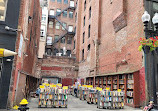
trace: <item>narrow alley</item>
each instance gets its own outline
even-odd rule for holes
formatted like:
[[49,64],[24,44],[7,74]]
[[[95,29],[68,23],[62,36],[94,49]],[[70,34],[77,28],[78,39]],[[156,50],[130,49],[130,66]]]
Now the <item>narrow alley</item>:
[[[28,111],[53,111],[51,110],[56,111],[113,111],[110,109],[111,110],[105,109],[99,109],[98,110],[97,105],[91,104],[87,104],[87,102],[85,101],[80,100],[80,99],[75,97],[71,95],[69,95],[68,102],[68,107],[66,108],[38,108],[38,98],[31,98],[29,101],[29,106],[30,110]],[[115,110],[122,111],[142,111],[141,109],[133,108],[125,106],[125,108],[123,109],[117,109]]]
[[[29,105],[29,111],[111,111],[115,110],[122,111],[141,111],[143,108],[148,110],[149,109],[158,110],[158,0],[0,0],[0,111],[13,111],[19,107],[19,110],[26,109]],[[98,109],[96,105],[94,105],[98,103]],[[96,103],[94,104],[87,104],[89,103]],[[59,107],[66,107],[64,108],[57,108]]]

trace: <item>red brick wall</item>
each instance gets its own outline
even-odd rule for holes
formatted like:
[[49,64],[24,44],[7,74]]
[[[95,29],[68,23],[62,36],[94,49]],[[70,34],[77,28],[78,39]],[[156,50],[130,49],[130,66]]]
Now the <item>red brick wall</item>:
[[[75,11],[70,9],[68,10],[67,11],[67,17],[63,17],[63,14],[62,14],[56,18],[61,22],[64,23],[68,24],[67,25],[66,29],[68,29],[68,26],[71,25],[72,25],[74,30],[75,27]],[[62,30],[62,26],[60,24],[60,29],[57,29],[55,28],[57,20],[55,19],[51,20],[48,20],[48,23],[49,23],[49,21],[53,21],[53,28],[49,28],[49,24],[48,24],[47,31],[47,35],[51,37],[52,37],[52,41],[54,41],[54,39],[55,35],[59,35],[59,37],[60,37],[66,33],[67,33],[66,30]],[[74,37],[72,35],[67,35],[65,39],[66,39],[66,41],[65,41],[66,43],[61,43],[60,42],[60,41],[54,45],[56,49],[57,48],[60,52],[60,49],[63,49],[63,47],[66,47],[67,50],[71,50],[72,53],[73,49],[73,45],[74,41],[73,43]],[[62,0],[62,3],[58,3],[57,1],[54,2],[50,0],[49,2],[48,11],[49,14],[50,9],[54,9],[55,14],[56,14],[56,10],[58,9],[62,9],[60,10],[62,11],[70,6],[69,5],[70,0],[68,0],[68,4],[64,4],[63,2],[65,1]],[[67,38],[68,36],[71,37],[72,37],[72,44],[67,44]],[[69,12],[72,11],[74,12],[73,14],[73,18],[69,18]],[[75,1],[77,0],[73,0]]]
[[[34,76],[35,65],[37,58],[38,44],[40,35],[40,25],[41,11],[40,7],[39,0],[21,0],[20,9],[19,19],[18,24],[18,28],[22,31],[18,31],[16,45],[16,51],[17,53],[19,49],[20,37],[22,34],[23,38],[23,40],[21,52],[21,56],[20,58],[18,54],[15,58],[15,59],[13,67],[14,66],[12,73],[12,81],[10,84],[9,100],[8,100],[11,104],[12,105],[15,98],[15,90],[16,90],[18,73],[20,74],[20,76],[19,80],[20,80],[25,77],[23,76],[25,75],[21,76],[22,75],[18,72],[26,72],[24,73],[27,74]],[[20,86],[17,90],[21,90],[19,88],[23,87],[23,88],[25,87],[25,83],[26,81],[24,79],[23,83],[19,82],[19,83]],[[23,95],[23,92],[19,91],[21,92],[17,92],[17,97],[20,97],[18,101],[20,100]],[[33,18],[31,22],[32,23],[28,23],[28,16],[34,17]],[[28,38],[29,39],[28,41],[24,39],[24,38]],[[25,53],[29,56],[24,56],[24,54]],[[35,45],[36,43],[37,47],[35,47]]]
[[54,56],[52,57],[48,57],[43,59],[39,59],[38,67],[39,66],[41,70],[42,71],[38,73],[40,73],[40,77],[45,76],[49,76],[63,78],[76,78],[77,76],[77,71],[75,71],[75,59],[66,57],[61,57],[63,56],[59,57]]
[[[143,28],[143,24],[141,20],[141,17],[144,11],[143,0],[139,1],[133,2],[133,0],[127,0],[129,1],[121,0],[122,1],[113,0],[110,4],[110,0],[108,1],[98,0],[100,1],[87,1],[87,6],[86,11],[83,10],[84,2],[83,0],[82,4],[81,21],[80,36],[77,38],[80,38],[79,63],[79,76],[84,77],[94,74],[98,73],[99,74],[106,74],[110,73],[119,72],[133,71],[140,70],[142,66],[142,52],[138,51],[139,42],[138,44],[139,38],[144,36]],[[85,60],[83,61],[81,60],[81,56],[82,56],[81,52],[84,47],[85,51]],[[88,38],[88,25],[91,24],[91,36],[92,37]],[[90,20],[89,18],[89,9],[90,5],[92,8],[92,15]],[[83,17],[86,16],[86,24],[84,28],[83,26]],[[89,43],[91,44],[91,48],[90,52],[86,50]],[[84,31],[85,33],[85,43],[82,43],[83,33]],[[98,39],[98,47],[96,43],[96,42]],[[99,71],[97,73],[97,67]],[[125,60],[124,64],[123,60]]]
[[76,79],[68,78],[62,78],[62,85],[65,86],[72,86],[75,82]]
[[24,60],[24,71],[25,71],[30,74],[34,73],[33,72],[34,66],[35,68],[34,64],[35,65],[38,52],[38,46],[37,46],[39,41],[40,33],[40,17],[41,17],[40,13],[41,15],[40,10],[40,5],[38,0],[34,0],[34,2],[33,0],[30,8],[30,14],[29,14],[32,18],[32,20],[30,24],[29,22],[28,29],[28,35],[27,35],[29,40],[26,45],[26,53],[28,56],[29,57],[25,57]]
[[139,75],[140,87],[140,91],[139,89],[140,93],[140,105],[143,106],[145,105],[146,96],[145,95],[145,67],[144,67],[140,69]]

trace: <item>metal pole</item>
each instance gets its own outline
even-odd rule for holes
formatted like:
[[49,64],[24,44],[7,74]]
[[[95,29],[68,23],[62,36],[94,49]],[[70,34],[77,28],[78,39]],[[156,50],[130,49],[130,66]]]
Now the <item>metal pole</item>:
[[156,98],[157,98],[156,95],[156,87],[155,74],[155,58],[154,54],[155,52],[153,50],[151,55],[153,56],[151,56],[152,60],[152,80],[151,78],[153,85],[152,89],[153,97],[153,101],[155,105],[157,103]]
[[[145,91],[146,99],[146,103],[147,105],[150,97],[149,96],[149,86],[148,88],[149,83],[148,78],[149,80],[148,71],[148,64],[149,66],[148,61],[148,57],[149,55],[144,53],[144,60],[145,74]],[[147,23],[144,23],[145,29],[144,28],[145,36],[146,40],[148,37],[147,31],[148,29]]]

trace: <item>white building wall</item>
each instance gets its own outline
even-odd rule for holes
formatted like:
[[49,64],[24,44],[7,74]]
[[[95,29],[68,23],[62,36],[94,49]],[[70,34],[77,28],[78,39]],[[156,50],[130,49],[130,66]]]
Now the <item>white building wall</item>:
[[48,8],[46,7],[42,7],[42,13],[41,26],[41,35],[40,39],[39,46],[38,58],[43,58],[43,56],[45,53],[45,47],[47,34],[47,30],[48,16]]

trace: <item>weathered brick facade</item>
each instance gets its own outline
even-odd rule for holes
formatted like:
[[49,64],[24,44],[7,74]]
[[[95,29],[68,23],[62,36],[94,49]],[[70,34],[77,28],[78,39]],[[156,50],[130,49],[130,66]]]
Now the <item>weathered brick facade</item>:
[[41,78],[43,76],[47,76],[51,77],[51,76],[62,78],[76,78],[77,74],[77,72],[75,70],[75,59],[73,58],[62,57],[52,56],[54,57],[49,57],[39,60],[39,64],[42,64],[40,65],[41,67],[41,76],[40,74]]
[[[77,18],[81,20],[80,36],[79,37],[77,37],[81,39],[78,41],[80,48],[78,51],[80,52],[79,59],[79,76],[82,77],[87,77],[93,75],[94,75],[94,73],[101,75],[102,74],[106,74],[118,72],[135,71],[140,70],[142,66],[142,53],[138,51],[138,49],[139,43],[138,45],[139,38],[144,36],[143,29],[143,24],[141,20],[141,16],[144,12],[143,1],[138,1],[134,2],[131,0],[125,2],[125,0],[117,1],[115,0],[111,2],[109,1],[105,1],[101,0],[97,1],[87,1],[86,4],[86,9],[84,12],[84,1],[83,1],[78,0],[83,3],[82,4],[82,11],[81,17]],[[88,26],[91,25],[90,37],[88,39]],[[90,20],[89,17],[89,8],[91,5],[92,14]],[[86,17],[86,22],[84,27],[83,25],[83,20],[84,16]],[[84,60],[82,60],[82,52],[83,48],[85,52],[84,55]],[[89,43],[91,45],[90,50],[91,51],[87,51],[87,47]],[[85,41],[83,44],[83,34],[85,31]]]
[[[36,85],[37,81],[33,81],[36,83],[32,85],[34,87],[30,88],[31,89],[26,89],[27,85],[28,87],[30,83],[31,85],[32,83],[31,79],[29,84],[28,82],[28,78],[38,78],[38,77],[35,73],[37,59],[37,55],[39,43],[40,31],[40,30],[41,10],[39,0],[21,0],[20,9],[19,19],[18,24],[19,31],[17,32],[16,51],[18,54],[15,58],[13,68],[9,94],[8,101],[8,106],[12,106],[11,107],[16,104],[19,104],[22,99],[25,98],[26,98],[26,96],[32,89],[33,88],[36,88]],[[21,44],[21,51],[20,48],[20,42]]]
[[[48,4],[48,18],[47,33],[47,37],[52,37],[52,44],[50,45],[49,46],[46,42],[46,48],[45,46],[46,51],[45,54],[42,59],[39,59],[38,62],[37,67],[38,67],[36,72],[39,77],[56,77],[60,78],[63,85],[72,85],[74,82],[77,76],[76,64],[76,60],[74,56],[75,52],[73,51],[74,49],[74,34],[68,34],[68,31],[67,31],[69,26],[73,26],[73,33],[75,30],[75,8],[69,8],[70,6],[70,0],[67,1],[69,2],[65,3],[64,2],[64,1],[59,2],[55,1],[49,1]],[[65,42],[63,43],[62,44],[61,39],[56,43],[54,43],[55,41],[55,36],[59,35],[59,38],[63,36],[65,34],[67,34],[63,37],[65,37]],[[56,27],[56,23],[57,25],[58,20],[62,23],[66,23],[66,27],[65,27],[67,30],[63,30],[61,23],[58,30]],[[63,55],[63,52],[60,50],[63,50],[63,47],[65,47],[67,51],[71,51],[71,55]],[[62,13],[58,16],[55,15],[57,15],[57,10],[60,9]],[[66,16],[63,16],[63,12],[64,10],[67,11],[66,14]],[[71,43],[68,43],[68,37],[72,38],[71,39]],[[69,14],[71,12],[73,12],[73,17],[71,18]],[[58,53],[62,53],[62,56],[55,55]],[[51,50],[51,54],[48,54],[47,50]],[[53,10],[54,11],[54,15],[50,15],[52,14],[50,12]],[[51,16],[55,16],[57,17],[55,18],[51,18]],[[56,53],[54,50],[54,49],[58,51]],[[53,22],[53,24],[49,24],[52,22]],[[76,3],[75,0],[74,3]]]
[[[141,17],[144,11],[144,0],[137,1],[129,0],[100,0],[96,1],[93,0],[78,0],[78,2],[81,2],[81,16],[78,17],[78,19],[81,19],[80,28],[78,33],[81,33],[76,37],[80,39],[76,42],[80,45],[77,51],[79,54],[77,60],[79,60],[79,69],[78,76],[81,78],[100,76],[108,75],[125,74],[133,73],[138,71],[141,79],[140,84],[143,85],[140,90],[140,94],[142,102],[142,105],[145,100],[145,91],[144,93],[145,87],[145,75],[143,62],[143,57],[142,52],[138,51],[139,42],[139,38],[144,36],[143,25],[142,20],[141,22]],[[88,37],[88,28],[91,24],[90,37]],[[91,18],[89,18],[89,10],[91,6]],[[84,48],[84,60],[82,57],[82,52]],[[90,50],[87,51],[89,43],[90,45]],[[84,42],[83,41],[83,33],[85,33]],[[85,1],[86,1],[86,9],[84,10],[85,5]],[[85,27],[84,24],[84,16],[85,18]]]

